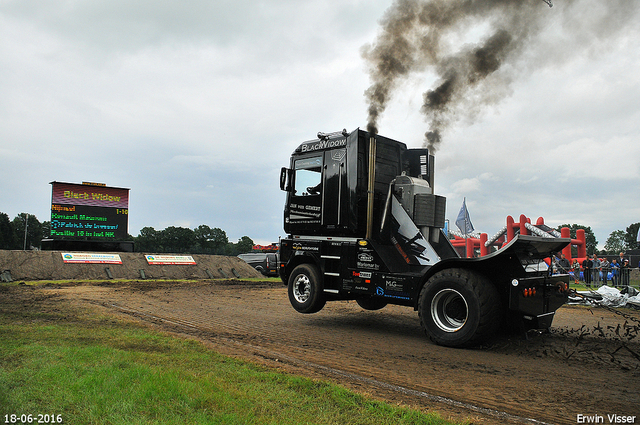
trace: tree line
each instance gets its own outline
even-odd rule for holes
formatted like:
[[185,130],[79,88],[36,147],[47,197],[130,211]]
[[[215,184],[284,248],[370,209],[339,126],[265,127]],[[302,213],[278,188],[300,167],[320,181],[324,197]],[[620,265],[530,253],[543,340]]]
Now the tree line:
[[[211,254],[233,256],[251,251],[254,244],[253,240],[247,236],[243,236],[236,242],[230,242],[225,231],[218,228],[212,228],[206,225],[200,225],[194,229],[171,226],[161,230],[156,230],[152,227],[143,227],[138,236],[128,235],[127,240],[134,241],[135,252],[174,253]],[[34,214],[20,213],[12,221],[6,213],[0,212],[0,249],[17,250],[28,249],[40,249],[42,239],[51,237],[51,226],[49,221],[40,222]]]
[[194,229],[171,226],[161,230],[156,230],[152,227],[145,227],[140,230],[140,235],[131,239],[134,241],[135,251],[142,252],[175,253],[210,254],[234,256],[251,251],[255,242],[247,236],[243,236],[235,243],[229,242],[226,232],[218,228],[212,228],[206,225],[200,225]]
[[[212,228],[206,225],[201,225],[193,229],[171,226],[161,230],[156,230],[152,227],[145,227],[140,230],[139,235],[135,237],[128,235],[128,240],[134,241],[135,251],[140,252],[205,254],[228,255],[233,256],[251,251],[254,243],[248,236],[244,236],[234,243],[229,241],[225,231],[218,228]],[[35,215],[20,212],[12,221],[6,213],[0,212],[0,249],[40,249],[42,238],[50,238],[50,221],[39,222]],[[568,227],[571,232],[571,237],[575,238],[577,229],[585,229],[587,254],[613,255],[632,249],[640,248],[640,244],[637,239],[640,222],[631,224],[624,230],[613,231],[609,236],[603,250],[597,251],[598,241],[590,227],[577,224],[564,224],[557,227],[558,232],[563,227]]]
[[0,249],[25,249],[40,248],[43,237],[50,234],[50,222],[46,221],[41,224],[34,215],[23,213],[18,214],[12,221],[6,213],[0,212]]

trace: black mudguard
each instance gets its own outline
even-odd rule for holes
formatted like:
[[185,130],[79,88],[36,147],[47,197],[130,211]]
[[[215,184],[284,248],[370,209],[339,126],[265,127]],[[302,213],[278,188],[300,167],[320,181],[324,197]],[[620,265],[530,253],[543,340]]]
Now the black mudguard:
[[457,267],[473,270],[483,275],[498,288],[505,306],[511,312],[522,318],[527,328],[545,329],[550,327],[555,311],[568,300],[570,276],[566,274],[552,275],[546,267],[537,270],[535,266],[545,259],[560,251],[572,241],[567,238],[547,238],[525,235],[517,235],[513,240],[499,250],[483,257],[444,259],[429,270],[429,275],[446,268]]

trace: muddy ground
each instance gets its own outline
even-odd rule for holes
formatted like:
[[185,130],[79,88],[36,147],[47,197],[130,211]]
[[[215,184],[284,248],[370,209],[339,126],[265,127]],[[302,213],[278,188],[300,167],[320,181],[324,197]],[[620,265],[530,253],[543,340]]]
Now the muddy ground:
[[311,315],[301,315],[290,308],[285,287],[275,282],[211,281],[174,282],[108,282],[63,286],[52,284],[37,288],[19,286],[3,290],[0,299],[29,298],[98,309],[104,313],[132,319],[157,329],[198,339],[217,351],[267,365],[288,372],[332,381],[373,397],[427,411],[437,411],[444,417],[480,424],[507,424],[530,423],[576,424],[579,415],[600,415],[607,424],[609,414],[636,416],[634,423],[640,423],[640,311],[621,309],[614,312],[600,308],[565,306],[559,310],[550,333],[501,337],[486,346],[470,349],[451,349],[432,344],[422,333],[416,311],[406,307],[390,306],[378,311],[364,311],[354,302],[330,302],[321,312]]

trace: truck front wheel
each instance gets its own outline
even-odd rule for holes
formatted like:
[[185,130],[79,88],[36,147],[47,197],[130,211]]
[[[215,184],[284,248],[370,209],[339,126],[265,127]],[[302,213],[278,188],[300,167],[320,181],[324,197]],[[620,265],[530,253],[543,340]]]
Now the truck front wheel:
[[422,327],[429,338],[436,344],[453,347],[459,347],[475,345],[491,337],[496,331],[500,322],[500,304],[499,295],[495,286],[484,277],[472,271],[456,268],[440,271],[430,278],[421,290],[419,301],[419,314]]
[[323,286],[320,277],[320,273],[316,267],[310,264],[302,264],[295,267],[289,278],[288,285],[288,294],[290,302],[294,309],[301,313],[315,313],[321,310],[324,306],[326,302],[323,291]]

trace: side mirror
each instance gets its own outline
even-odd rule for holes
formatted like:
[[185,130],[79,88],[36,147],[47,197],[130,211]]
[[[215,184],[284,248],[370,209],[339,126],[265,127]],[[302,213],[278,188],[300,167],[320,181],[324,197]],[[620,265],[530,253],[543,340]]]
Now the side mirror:
[[289,169],[285,167],[283,167],[282,169],[281,167],[280,180],[280,189],[284,191],[290,192],[291,190],[291,180],[292,170]]

